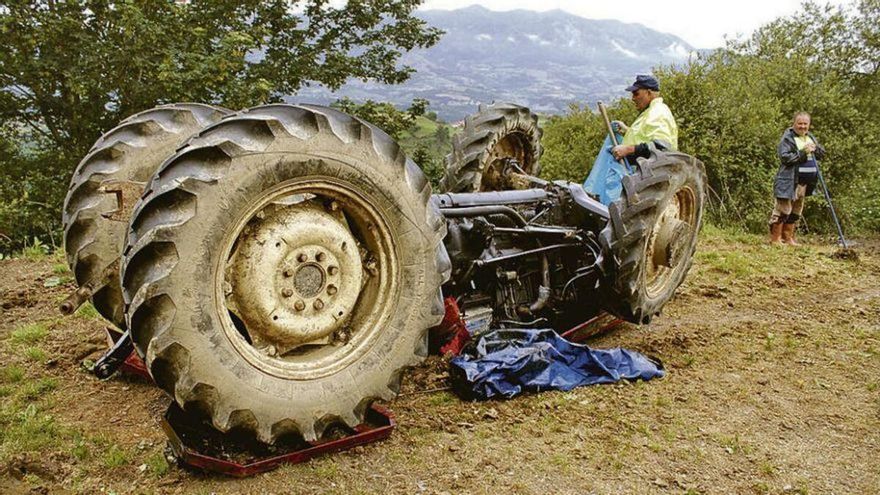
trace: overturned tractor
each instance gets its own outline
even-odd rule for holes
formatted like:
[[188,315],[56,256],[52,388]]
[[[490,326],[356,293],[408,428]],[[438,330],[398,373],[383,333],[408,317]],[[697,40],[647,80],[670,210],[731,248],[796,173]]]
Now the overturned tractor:
[[289,434],[314,440],[333,424],[360,424],[372,400],[393,398],[405,368],[419,363],[428,353],[428,332],[439,324],[447,307],[453,306],[472,333],[494,328],[568,328],[604,310],[633,323],[647,323],[670,299],[690,268],[702,217],[705,175],[701,162],[685,154],[656,152],[623,181],[623,197],[608,208],[589,197],[578,184],[539,179],[540,135],[536,116],[523,107],[506,104],[489,105],[467,120],[449,157],[442,192],[435,195],[422,172],[390,137],[372,124],[324,106],[267,105],[235,113],[208,105],[178,104],[159,107],[130,117],[100,138],[75,171],[64,208],[65,248],[80,289],[63,304],[70,311],[89,297],[102,315],[127,333],[156,383],[184,409],[201,415],[220,431],[245,430],[269,444]]

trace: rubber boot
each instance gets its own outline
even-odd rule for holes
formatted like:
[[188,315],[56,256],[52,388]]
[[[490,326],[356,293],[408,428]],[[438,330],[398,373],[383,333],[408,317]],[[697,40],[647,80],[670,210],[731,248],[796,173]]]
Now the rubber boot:
[[796,223],[784,223],[782,226],[782,243],[787,244],[793,246],[797,246],[801,245],[795,240]]
[[781,238],[784,224],[781,222],[777,222],[769,224],[770,235],[769,242],[772,245],[782,245]]

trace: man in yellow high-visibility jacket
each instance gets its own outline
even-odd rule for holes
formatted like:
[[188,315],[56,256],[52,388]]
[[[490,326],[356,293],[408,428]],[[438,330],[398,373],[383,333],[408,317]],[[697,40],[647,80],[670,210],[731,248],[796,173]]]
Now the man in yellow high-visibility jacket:
[[635,82],[626,90],[632,92],[632,100],[640,113],[634,122],[628,127],[621,122],[615,120],[616,131],[624,133],[623,142],[612,149],[612,153],[616,159],[626,158],[631,164],[635,164],[635,157],[650,157],[650,147],[667,150],[678,150],[678,128],[671,111],[660,96],[660,87],[657,79],[649,75],[638,75]]

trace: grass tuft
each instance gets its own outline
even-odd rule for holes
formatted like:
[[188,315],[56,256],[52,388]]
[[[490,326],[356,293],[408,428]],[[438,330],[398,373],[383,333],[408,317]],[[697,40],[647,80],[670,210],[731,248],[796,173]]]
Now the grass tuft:
[[104,465],[109,468],[114,468],[124,466],[130,462],[129,456],[127,452],[116,444],[113,444],[105,453],[102,460]]
[[37,362],[41,362],[45,361],[47,357],[46,353],[42,349],[38,347],[33,346],[29,347],[25,350],[25,355],[28,360]]
[[73,439],[75,440],[71,449],[71,453],[77,460],[82,461],[87,460],[90,456],[91,453],[89,447],[84,438],[80,434]]
[[14,455],[39,451],[57,443],[60,431],[53,417],[40,411],[36,404],[29,404],[25,409],[10,412],[6,410],[0,413],[0,460],[5,460]]
[[6,366],[0,370],[0,377],[4,381],[8,383],[13,383],[20,382],[24,378],[25,374],[25,370],[20,366],[14,364]]
[[75,312],[75,316],[86,319],[94,319],[99,317],[99,314],[91,302],[86,302]]
[[162,450],[155,452],[146,459],[147,470],[155,477],[159,478],[165,475],[169,472],[170,468],[169,464]]
[[39,342],[47,336],[48,330],[45,325],[37,323],[17,328],[12,331],[10,338],[13,343],[31,345]]
[[52,378],[42,378],[38,380],[26,383],[21,389],[21,395],[23,399],[31,401],[40,399],[46,394],[54,390],[58,387],[58,383],[56,379]]

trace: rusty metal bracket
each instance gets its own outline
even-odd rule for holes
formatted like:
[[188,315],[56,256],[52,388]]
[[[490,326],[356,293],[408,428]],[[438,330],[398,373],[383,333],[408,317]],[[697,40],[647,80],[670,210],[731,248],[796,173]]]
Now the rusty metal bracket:
[[118,276],[119,270],[119,257],[104,269],[100,275],[87,282],[77,289],[71,294],[60,304],[59,308],[62,313],[67,315],[71,314],[75,311],[95,293],[96,291],[105,286]]
[[135,205],[146,187],[146,183],[133,181],[117,180],[107,180],[102,183],[98,190],[104,193],[113,193],[116,198],[117,206],[115,210],[101,214],[104,217],[113,221],[128,222]]

